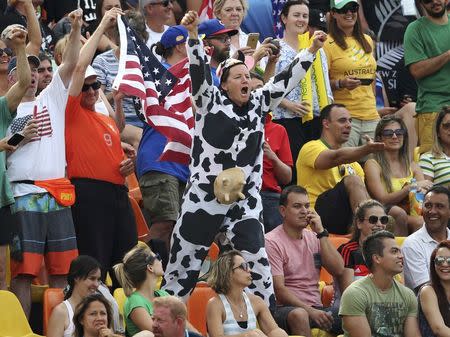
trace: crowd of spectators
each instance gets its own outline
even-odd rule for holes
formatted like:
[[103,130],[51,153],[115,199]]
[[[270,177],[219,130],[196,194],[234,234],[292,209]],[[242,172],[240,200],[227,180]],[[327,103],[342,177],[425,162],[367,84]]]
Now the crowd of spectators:
[[[32,313],[31,284],[44,268],[51,288],[65,288],[65,300],[54,309],[48,325],[48,337],[114,337],[118,336],[163,337],[199,336],[194,326],[187,320],[185,302],[194,288],[211,244],[216,243],[222,253],[209,272],[208,285],[217,293],[206,306],[206,318],[209,336],[283,337],[288,335],[311,336],[311,329],[318,328],[337,336],[450,336],[450,93],[450,0],[66,0],[1,0],[0,5],[0,289],[9,289],[16,294],[28,319]],[[127,48],[117,26],[122,15],[137,36],[167,71],[188,59],[191,103],[195,121],[189,163],[161,159],[169,138],[136,109],[136,99],[117,90],[116,80]],[[147,245],[138,244],[136,221],[127,187],[127,177],[136,175],[149,228]],[[333,301],[324,307],[318,286],[322,267],[333,277]],[[125,329],[111,291],[122,286],[127,299],[123,308]],[[331,236],[348,238],[348,242],[335,248]],[[108,274],[111,280],[109,289],[104,283]],[[198,14],[205,4],[212,7]],[[9,260],[10,280],[5,271]]]

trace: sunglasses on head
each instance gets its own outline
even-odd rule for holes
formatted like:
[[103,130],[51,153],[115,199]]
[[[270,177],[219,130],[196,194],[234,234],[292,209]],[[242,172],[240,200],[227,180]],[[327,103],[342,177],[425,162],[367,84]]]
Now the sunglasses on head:
[[334,8],[333,11],[339,14],[345,14],[349,11],[352,13],[357,13],[359,9],[359,5],[355,3],[350,3],[352,4],[349,4],[340,9]]
[[239,268],[240,269],[245,270],[243,271],[248,271],[250,270],[250,266],[248,262],[244,262],[239,265],[235,267],[234,266],[232,270],[234,271],[234,270]]
[[155,255],[149,255],[146,260],[147,264],[154,264],[152,263],[156,260],[160,261],[162,260],[161,256],[157,253],[153,254]]
[[0,55],[1,57],[4,53],[5,54],[10,57],[13,55],[13,52],[11,48],[0,48]]
[[406,134],[406,129],[398,129],[394,130],[390,129],[386,129],[382,131],[381,134],[383,137],[392,138],[394,134],[398,137],[403,136]]
[[368,220],[370,224],[376,224],[379,220],[381,224],[386,225],[389,221],[389,217],[386,215],[380,216],[380,217],[373,215],[366,218],[363,220]]
[[151,3],[148,5],[162,5],[164,7],[168,7],[169,5],[172,1],[173,0],[163,0],[165,1]]
[[450,257],[436,256],[438,257],[435,257],[434,261],[435,265],[440,266],[444,265],[445,262],[448,265],[450,265]]
[[101,85],[102,84],[98,81],[97,81],[95,82],[94,82],[90,84],[84,84],[82,88],[82,89],[83,92],[87,91],[92,87],[93,90],[97,90],[100,89]]

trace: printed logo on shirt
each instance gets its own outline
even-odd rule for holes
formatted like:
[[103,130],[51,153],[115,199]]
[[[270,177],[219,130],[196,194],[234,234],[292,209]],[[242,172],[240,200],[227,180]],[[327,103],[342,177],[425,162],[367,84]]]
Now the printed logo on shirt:
[[104,138],[106,145],[111,147],[113,145],[112,143],[112,139],[110,134],[109,133],[105,133],[104,136]]

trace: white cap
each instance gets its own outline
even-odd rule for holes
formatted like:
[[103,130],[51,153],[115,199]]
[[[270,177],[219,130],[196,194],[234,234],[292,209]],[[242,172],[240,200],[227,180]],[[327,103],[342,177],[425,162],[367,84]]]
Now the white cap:
[[97,74],[94,68],[90,65],[88,65],[88,66],[85,73],[85,79],[92,76],[97,76]]

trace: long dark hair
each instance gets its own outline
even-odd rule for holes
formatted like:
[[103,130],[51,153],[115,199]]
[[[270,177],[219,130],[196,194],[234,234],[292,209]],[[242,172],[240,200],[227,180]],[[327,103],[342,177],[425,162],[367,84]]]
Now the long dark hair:
[[101,266],[99,262],[94,258],[90,256],[86,255],[80,255],[73,260],[70,265],[69,272],[67,276],[67,281],[68,285],[64,291],[64,299],[66,300],[71,297],[75,284],[75,279],[85,279],[93,272],[97,270],[101,270]]
[[102,294],[98,293],[94,293],[89,295],[82,299],[82,300],[76,307],[73,318],[73,322],[75,326],[74,337],[84,337],[84,328],[81,322],[84,315],[92,302],[96,302],[97,301],[102,303],[105,307],[107,315],[107,327],[111,329],[113,319],[112,314],[112,310],[110,304],[106,298]]
[[[334,41],[341,49],[346,50],[348,46],[345,40],[345,33],[339,28],[335,19],[331,14],[328,26],[329,35],[334,39]],[[366,53],[372,53],[372,47],[365,37],[362,31],[361,26],[360,20],[358,14],[355,24],[353,28],[352,36],[356,39]],[[333,11],[333,9],[330,10]]]
[[431,282],[430,283],[436,294],[438,302],[439,309],[444,321],[446,326],[450,326],[450,318],[449,303],[444,289],[435,268],[434,260],[437,254],[437,251],[441,248],[446,248],[450,251],[450,240],[441,241],[433,251],[430,258],[430,278]]

